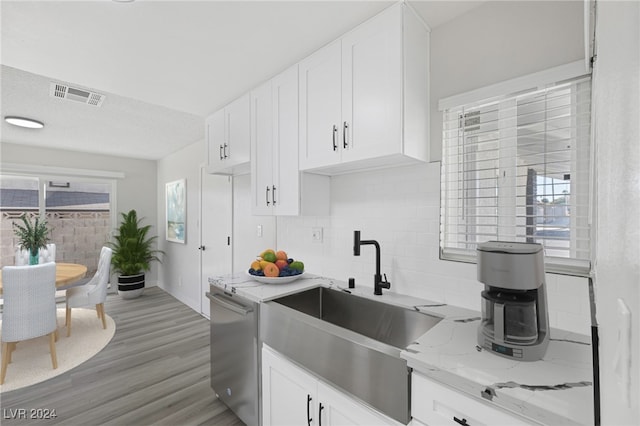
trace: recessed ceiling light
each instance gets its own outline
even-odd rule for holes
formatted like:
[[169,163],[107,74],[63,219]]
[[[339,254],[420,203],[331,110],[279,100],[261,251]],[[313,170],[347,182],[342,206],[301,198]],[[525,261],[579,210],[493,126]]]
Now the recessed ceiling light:
[[6,116],[5,119],[6,122],[16,126],[35,129],[39,129],[44,127],[43,123],[36,120],[31,119],[22,117],[12,116]]

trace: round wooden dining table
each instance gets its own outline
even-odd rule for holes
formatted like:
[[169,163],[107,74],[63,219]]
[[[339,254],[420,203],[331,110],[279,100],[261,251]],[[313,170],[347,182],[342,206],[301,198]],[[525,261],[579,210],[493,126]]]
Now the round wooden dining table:
[[[79,264],[69,263],[56,263],[56,288],[59,288],[75,282],[79,280],[85,276],[87,271],[87,267],[83,265]],[[0,273],[0,294],[2,294],[2,278]]]

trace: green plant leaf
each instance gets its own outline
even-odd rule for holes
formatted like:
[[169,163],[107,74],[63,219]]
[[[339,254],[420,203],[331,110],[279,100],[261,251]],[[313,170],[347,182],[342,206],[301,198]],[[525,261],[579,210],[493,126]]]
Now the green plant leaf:
[[34,224],[28,219],[26,212],[20,218],[22,221],[22,225],[14,222],[12,224],[14,232],[18,240],[18,245],[20,249],[24,249],[29,251],[31,255],[36,256],[40,248],[46,248],[47,244],[50,240],[49,235],[49,231],[46,220],[40,222],[40,218],[36,216]]
[[107,244],[113,250],[111,263],[115,272],[125,275],[133,275],[149,270],[153,261],[161,262],[159,255],[164,254],[162,250],[153,249],[158,236],[147,237],[152,225],[141,225],[142,219],[138,219],[136,210],[131,210],[126,213],[121,213],[121,222],[113,241]]

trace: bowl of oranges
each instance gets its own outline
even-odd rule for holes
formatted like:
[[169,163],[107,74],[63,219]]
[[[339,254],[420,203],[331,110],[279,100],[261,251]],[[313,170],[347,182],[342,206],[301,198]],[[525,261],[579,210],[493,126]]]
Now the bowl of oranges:
[[252,262],[248,271],[249,276],[259,282],[269,284],[276,283],[285,284],[296,280],[304,275],[304,263],[289,257],[285,251],[281,250],[276,251],[272,249],[267,249],[260,254],[257,259]]

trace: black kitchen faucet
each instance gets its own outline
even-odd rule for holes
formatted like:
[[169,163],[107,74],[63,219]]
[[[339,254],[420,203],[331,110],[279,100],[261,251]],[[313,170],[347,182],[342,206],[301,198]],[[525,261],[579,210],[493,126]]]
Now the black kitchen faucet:
[[360,245],[374,245],[376,249],[376,272],[374,278],[374,295],[382,295],[382,288],[389,289],[391,284],[387,280],[386,274],[384,274],[384,281],[382,278],[380,271],[380,246],[378,242],[374,240],[361,240],[360,233],[362,231],[356,230],[354,233],[354,256],[360,256]]

